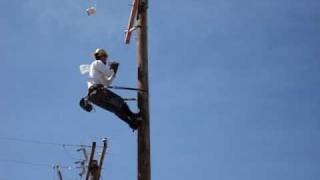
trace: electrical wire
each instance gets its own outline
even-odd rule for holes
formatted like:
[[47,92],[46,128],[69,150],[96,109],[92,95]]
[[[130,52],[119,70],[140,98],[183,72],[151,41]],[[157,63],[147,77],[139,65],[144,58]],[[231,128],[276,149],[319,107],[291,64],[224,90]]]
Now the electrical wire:
[[[28,143],[41,145],[45,145],[62,146],[64,151],[70,158],[74,160],[75,158],[70,154],[66,148],[67,147],[75,147],[86,148],[90,148],[93,146],[86,145],[68,144],[56,143],[52,142],[42,141],[27,139],[18,138],[4,137],[0,137],[0,141],[2,140],[19,142],[24,143]],[[4,159],[0,159],[0,163],[6,163],[21,164],[29,166],[34,166],[52,168],[56,168],[57,166],[52,164],[40,163],[31,162],[16,160]],[[70,170],[82,168],[83,167],[69,166],[59,166],[59,168],[64,169]],[[95,146],[100,148],[103,146]],[[103,171],[104,169],[105,168],[100,169]]]
[[33,166],[49,167],[53,167],[53,165],[41,163],[36,163],[28,162],[24,161],[14,160],[0,159],[0,162],[5,163],[10,163],[19,164],[23,164]]
[[65,146],[63,146],[63,150],[65,151],[63,151],[68,158],[73,161],[78,160],[77,158],[76,160],[75,156],[74,158],[72,154],[71,156],[71,153],[67,150]]
[[[19,142],[28,143],[44,145],[62,146],[64,147],[68,146],[69,147],[82,147],[91,148],[91,146],[89,145],[84,145],[70,144],[66,144],[50,142],[40,141],[36,140],[24,139],[18,138],[4,137],[0,137],[0,140],[14,141]],[[101,146],[96,146],[99,147]]]
[[[16,160],[4,159],[0,159],[0,163],[6,163],[21,164],[32,166],[45,167],[49,168],[53,168],[56,166],[54,165],[43,163],[37,163],[24,161]],[[59,166],[59,168],[64,169],[72,170],[73,169],[78,169],[77,167],[69,166]]]

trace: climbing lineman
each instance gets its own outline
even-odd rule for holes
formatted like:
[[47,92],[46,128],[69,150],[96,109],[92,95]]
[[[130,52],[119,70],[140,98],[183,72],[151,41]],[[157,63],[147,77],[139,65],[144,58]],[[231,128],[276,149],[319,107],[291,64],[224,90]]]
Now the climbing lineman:
[[89,75],[87,83],[88,85],[88,95],[80,100],[80,105],[85,111],[89,112],[93,109],[91,103],[92,103],[108,111],[112,112],[125,122],[134,130],[138,128],[140,124],[140,114],[132,112],[127,104],[122,97],[121,97],[108,89],[116,75],[119,63],[115,62],[108,62],[108,54],[105,50],[101,48],[97,48],[93,54],[94,56],[94,61],[89,65],[81,65],[80,70],[83,74],[88,73]]

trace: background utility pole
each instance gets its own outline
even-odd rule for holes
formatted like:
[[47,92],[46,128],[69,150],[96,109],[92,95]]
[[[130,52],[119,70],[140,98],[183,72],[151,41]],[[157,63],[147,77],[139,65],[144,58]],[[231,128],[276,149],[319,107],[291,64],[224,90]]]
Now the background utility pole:
[[147,26],[147,18],[148,0],[140,0],[138,9],[137,34],[137,57],[138,75],[138,79],[137,86],[139,89],[143,89],[147,91],[146,93],[138,92],[138,106],[141,112],[143,122],[141,126],[138,131],[138,180],[151,180],[151,173],[150,150],[150,138],[149,119],[150,115],[149,114],[149,96],[148,73],[148,59]]
[[58,166],[57,164],[54,168],[56,169],[58,177],[59,177],[59,180],[63,180],[62,175],[60,168],[59,164]]
[[102,139],[103,143],[103,147],[99,163],[98,161],[94,159],[94,156],[96,148],[96,142],[94,142],[92,143],[92,147],[90,155],[90,159],[89,160],[87,169],[86,174],[85,180],[100,180],[102,169],[103,163],[105,156],[105,155],[107,148],[107,139],[105,138]]
[[93,142],[92,144],[90,156],[88,164],[87,171],[86,175],[85,180],[89,180],[90,175],[92,175],[91,172],[93,171],[91,171],[93,166],[95,165],[94,157],[96,146],[96,142]]
[[97,176],[97,180],[99,180],[101,176],[102,168],[105,156],[105,155],[107,148],[107,139],[105,138],[103,138],[103,147],[102,154],[101,154],[98,167],[99,167]]

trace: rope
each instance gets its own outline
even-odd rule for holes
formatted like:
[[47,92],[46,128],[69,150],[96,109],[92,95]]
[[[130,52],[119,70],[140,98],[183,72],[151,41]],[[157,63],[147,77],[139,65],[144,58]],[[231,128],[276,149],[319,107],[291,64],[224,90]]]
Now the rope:
[[146,90],[135,88],[126,87],[118,86],[108,86],[108,88],[114,89],[129,90],[139,91],[144,92],[148,92]]

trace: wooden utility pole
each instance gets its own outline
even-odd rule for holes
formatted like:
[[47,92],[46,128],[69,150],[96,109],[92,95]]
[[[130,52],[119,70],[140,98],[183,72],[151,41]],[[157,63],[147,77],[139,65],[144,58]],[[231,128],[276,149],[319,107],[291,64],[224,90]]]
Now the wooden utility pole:
[[105,138],[101,141],[103,141],[103,148],[101,156],[99,162],[99,166],[97,167],[99,167],[98,171],[97,180],[99,180],[101,175],[102,168],[105,155],[107,147],[107,139]]
[[63,180],[62,175],[60,168],[59,164],[58,166],[57,164],[54,168],[56,169],[58,177],[59,177],[59,180]]
[[98,161],[94,159],[94,157],[96,146],[96,142],[94,142],[92,143],[92,147],[90,155],[90,159],[89,160],[87,169],[86,174],[85,180],[100,180],[103,163],[105,155],[107,148],[107,139],[105,138],[103,138],[103,147],[101,156],[99,162]]
[[150,128],[149,121],[150,123],[149,116],[150,118],[149,111],[149,95],[148,72],[148,55],[147,18],[148,0],[139,0],[138,8],[137,21],[137,56],[138,78],[137,85],[138,89],[146,90],[146,92],[138,92],[138,107],[141,113],[142,119],[142,123],[138,131],[138,175],[137,180],[151,180],[151,172],[150,149]]
[[96,142],[94,142],[93,141],[92,146],[90,157],[88,164],[86,176],[85,180],[89,180],[89,177],[91,173],[91,168],[93,165],[94,161],[93,157],[94,159],[94,155],[96,147]]

